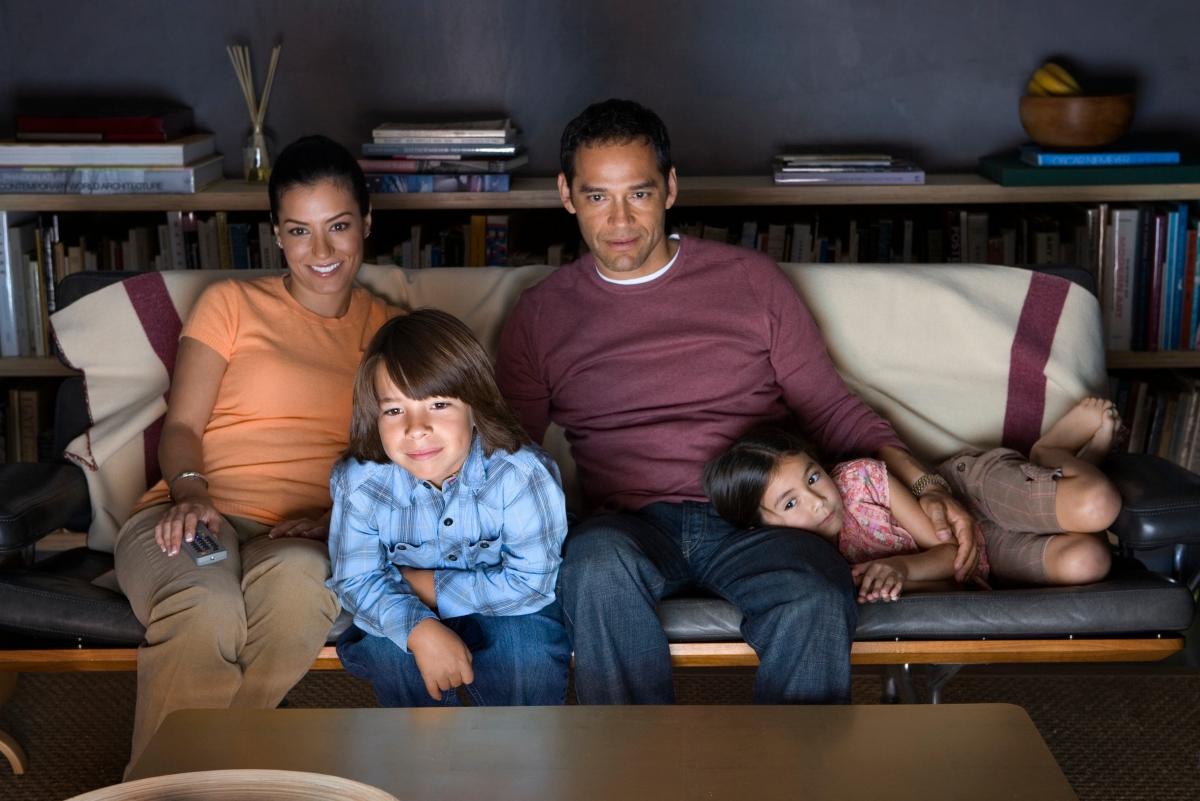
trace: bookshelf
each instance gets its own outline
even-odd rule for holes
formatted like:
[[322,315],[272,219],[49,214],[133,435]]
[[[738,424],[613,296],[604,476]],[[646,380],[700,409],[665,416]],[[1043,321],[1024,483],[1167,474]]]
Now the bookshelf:
[[[926,185],[874,186],[775,186],[770,176],[682,176],[677,205],[685,207],[911,205],[967,205],[980,204],[1140,202],[1200,199],[1200,184],[1025,187],[1003,187],[975,173],[929,174]],[[61,212],[266,211],[269,207],[265,188],[236,180],[222,180],[197,193],[174,195],[68,195],[22,194],[0,195],[0,208],[11,211]],[[554,177],[514,177],[510,193],[423,193],[372,195],[373,208],[380,210],[494,210],[553,209],[561,206]]]
[[[698,208],[863,206],[942,206],[1026,204],[1076,204],[1200,200],[1200,184],[1160,184],[1093,186],[1003,187],[975,173],[929,174],[925,185],[873,186],[776,186],[769,175],[731,176],[682,176],[677,208]],[[40,194],[0,194],[0,208],[8,211],[113,213],[183,211],[212,212],[266,212],[269,206],[265,187],[226,178],[195,194],[56,195]],[[554,177],[514,177],[511,191],[504,193],[425,193],[372,195],[373,208],[380,211],[401,210],[429,212],[479,210],[532,210],[561,208]],[[1111,370],[1200,369],[1200,352],[1177,352],[1109,352],[1107,361]],[[52,358],[8,358],[0,358],[0,379],[65,377],[76,372]]]
[[[769,175],[715,176],[683,176],[676,208],[735,213],[740,209],[766,210],[839,208],[851,211],[856,207],[907,207],[913,210],[961,207],[1001,207],[1020,204],[1083,205],[1200,200],[1200,184],[1088,186],[1004,187],[973,173],[930,174],[925,185],[875,186],[776,186]],[[0,209],[19,212],[105,214],[117,215],[168,212],[231,212],[263,214],[270,208],[265,187],[236,180],[222,180],[195,194],[169,195],[66,195],[22,194],[0,195]],[[561,208],[554,177],[515,177],[508,193],[436,193],[382,194],[371,196],[374,210],[409,212],[425,215],[460,212],[554,211]],[[1200,371],[1200,351],[1174,351],[1166,352],[1108,352],[1107,367],[1117,376],[1171,375],[1175,371]],[[47,388],[76,372],[54,358],[21,358],[0,358],[0,387]]]

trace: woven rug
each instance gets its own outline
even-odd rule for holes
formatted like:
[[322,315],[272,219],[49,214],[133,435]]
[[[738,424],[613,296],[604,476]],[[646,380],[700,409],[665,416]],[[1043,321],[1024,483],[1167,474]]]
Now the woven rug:
[[[1116,801],[1151,799],[1200,799],[1200,672],[1189,670],[1058,669],[1034,672],[1029,669],[969,668],[949,683],[944,696],[945,703],[1007,702],[1025,707],[1081,800]],[[31,764],[26,775],[14,776],[6,765],[0,765],[0,801],[56,801],[119,781],[128,753],[136,679],[130,673],[26,674],[9,704],[0,711],[0,725],[24,743]],[[749,671],[682,671],[677,678],[678,702],[692,704],[749,704],[753,678]],[[287,702],[294,707],[360,707],[376,705],[368,685],[343,673],[311,673],[292,691]],[[854,703],[879,703],[882,679],[877,674],[855,673]]]

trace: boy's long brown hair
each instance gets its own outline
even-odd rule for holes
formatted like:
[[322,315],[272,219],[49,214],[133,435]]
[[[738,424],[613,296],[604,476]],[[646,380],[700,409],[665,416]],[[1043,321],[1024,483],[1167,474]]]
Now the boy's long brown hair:
[[375,387],[376,370],[382,365],[397,388],[408,398],[418,400],[434,397],[454,397],[469,405],[486,454],[490,456],[497,448],[514,452],[531,441],[496,386],[492,364],[483,348],[467,326],[454,316],[437,309],[423,308],[390,320],[379,329],[366,350],[356,376],[349,443],[345,456],[384,464],[390,461],[381,441],[378,429],[379,402]]

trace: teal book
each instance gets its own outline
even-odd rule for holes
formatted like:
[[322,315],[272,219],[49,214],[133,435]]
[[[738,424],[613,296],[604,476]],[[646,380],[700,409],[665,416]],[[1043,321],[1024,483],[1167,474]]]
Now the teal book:
[[1180,164],[1164,165],[1046,167],[1026,164],[1015,154],[998,156],[986,156],[979,159],[979,170],[982,175],[1006,187],[1040,186],[1075,186],[1186,183],[1200,183],[1200,161],[1193,157],[1183,159]]

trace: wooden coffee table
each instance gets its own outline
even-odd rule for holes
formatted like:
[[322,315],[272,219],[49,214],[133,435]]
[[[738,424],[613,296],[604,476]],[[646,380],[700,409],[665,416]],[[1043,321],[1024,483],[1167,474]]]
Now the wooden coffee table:
[[605,799],[611,801],[710,799],[885,801],[1077,799],[1026,712],[1013,704],[951,705],[578,707],[428,709],[208,710],[175,712],[166,719],[129,778],[139,778],[190,771],[238,768],[286,769],[331,774],[375,785],[406,801],[534,801],[538,799]]

